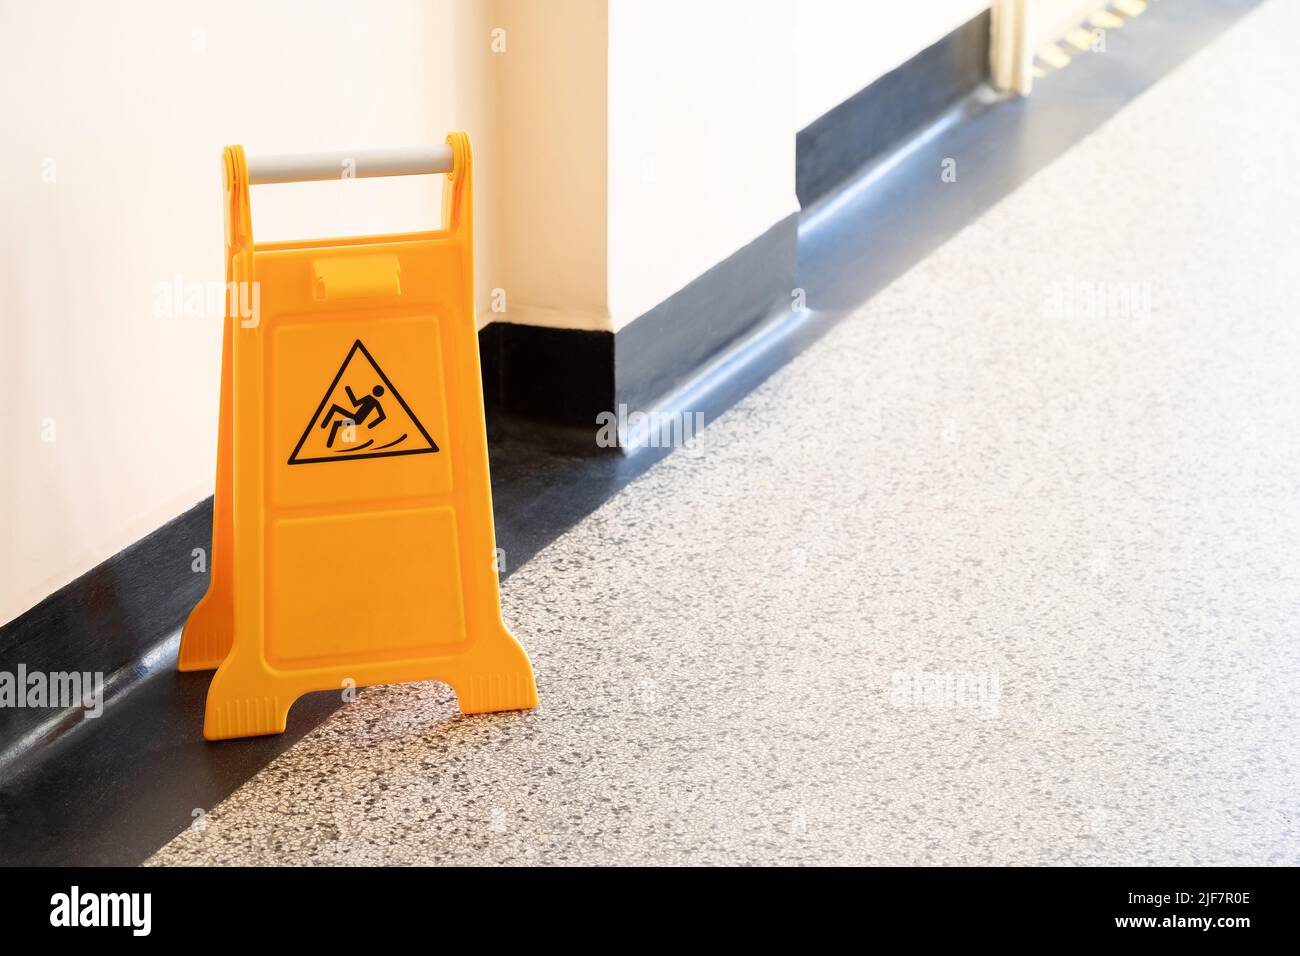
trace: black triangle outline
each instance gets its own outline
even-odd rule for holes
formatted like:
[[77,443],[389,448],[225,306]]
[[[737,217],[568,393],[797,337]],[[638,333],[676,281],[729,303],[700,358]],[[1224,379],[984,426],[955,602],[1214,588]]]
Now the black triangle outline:
[[[426,430],[415,414],[361,341],[357,339],[349,350],[289,458],[288,464],[324,463],[411,455],[438,452],[439,447]],[[359,349],[379,375],[389,392],[398,402],[430,447],[392,451],[379,451],[363,454],[298,459],[297,455],[311,433],[312,427],[319,418],[354,355]]]

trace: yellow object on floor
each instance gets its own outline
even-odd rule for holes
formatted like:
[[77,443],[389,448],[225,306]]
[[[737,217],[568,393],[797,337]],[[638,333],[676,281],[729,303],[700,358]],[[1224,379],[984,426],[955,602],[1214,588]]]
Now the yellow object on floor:
[[1048,65],[1056,69],[1061,69],[1068,65],[1071,58],[1065,51],[1053,43],[1049,43],[1038,49],[1036,54],[1038,58]]
[[1108,10],[1103,9],[1098,11],[1091,15],[1089,21],[1092,26],[1103,29],[1118,29],[1123,27],[1125,22],[1122,18],[1112,13]]
[[228,300],[223,352],[211,585],[184,627],[178,667],[183,670],[218,668],[208,693],[204,734],[211,740],[283,732],[291,703],[303,693],[406,681],[437,680],[451,684],[465,713],[532,708],[538,702],[531,664],[501,620],[472,280],[472,164],[468,136],[455,132],[447,138],[454,159],[445,180],[442,229],[411,234],[253,244],[247,161],[239,145],[224,150]]
[[1099,31],[1086,29],[1082,27],[1075,27],[1068,31],[1064,37],[1067,42],[1081,52],[1089,52],[1099,43]]

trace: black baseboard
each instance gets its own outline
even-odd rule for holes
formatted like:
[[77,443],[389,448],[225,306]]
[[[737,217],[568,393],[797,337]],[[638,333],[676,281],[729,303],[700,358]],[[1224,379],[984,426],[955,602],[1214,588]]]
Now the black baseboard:
[[[205,569],[195,572],[195,549],[201,549],[205,564],[210,553],[212,506],[210,497],[54,593],[0,630],[0,669],[13,674],[19,665],[46,673],[102,673],[107,706],[114,697],[129,690],[141,671],[141,662],[180,622],[206,590],[209,577]],[[0,707],[0,775],[16,775],[31,756],[81,725],[81,713],[61,714],[46,708]]]
[[792,214],[616,333],[539,327],[507,323],[488,324],[479,334],[487,410],[595,431],[597,414],[625,405],[630,409],[647,409],[701,370],[712,359],[756,327],[780,304],[790,304],[797,265],[798,215]]
[[817,119],[796,135],[796,194],[804,209],[854,175],[861,168],[924,127],[989,78],[988,56],[990,13],[985,11]]
[[778,222],[757,238],[615,334],[615,393],[606,408],[613,410],[621,404],[633,410],[651,408],[672,391],[697,375],[708,363],[763,322],[777,308],[790,313],[796,281],[798,250],[798,214],[794,214]]
[[609,408],[614,389],[614,336],[609,332],[550,328],[498,322],[484,327],[479,334],[485,405],[490,417],[499,412],[560,424],[578,426],[593,423],[598,412]]

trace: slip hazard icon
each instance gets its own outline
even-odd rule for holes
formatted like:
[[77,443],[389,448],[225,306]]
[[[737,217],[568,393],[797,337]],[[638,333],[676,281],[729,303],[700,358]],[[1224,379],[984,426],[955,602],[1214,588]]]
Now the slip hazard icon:
[[354,460],[438,452],[437,445],[359,338],[349,350],[288,460],[288,465]]

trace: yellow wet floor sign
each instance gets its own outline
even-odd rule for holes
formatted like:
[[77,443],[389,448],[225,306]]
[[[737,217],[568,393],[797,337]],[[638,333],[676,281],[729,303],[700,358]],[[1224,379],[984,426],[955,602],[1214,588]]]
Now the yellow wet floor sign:
[[[453,686],[463,713],[532,708],[537,700],[531,663],[501,621],[472,284],[472,173],[468,137],[453,133],[441,230],[398,235],[253,244],[248,167],[241,146],[224,150],[229,298],[224,336],[211,583],[183,629],[179,669],[217,669],[208,693],[204,733],[209,739],[280,733],[293,700],[307,692],[404,681],[440,680]],[[256,296],[241,296],[244,283],[256,283]],[[247,300],[259,304],[254,316],[238,306]]]

